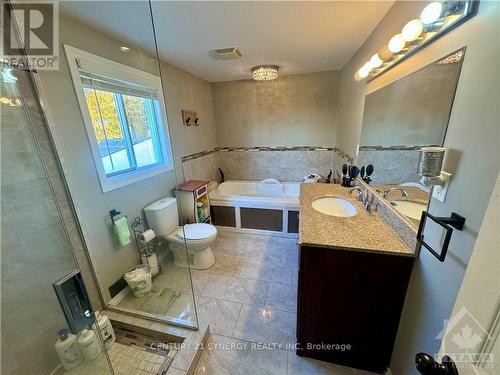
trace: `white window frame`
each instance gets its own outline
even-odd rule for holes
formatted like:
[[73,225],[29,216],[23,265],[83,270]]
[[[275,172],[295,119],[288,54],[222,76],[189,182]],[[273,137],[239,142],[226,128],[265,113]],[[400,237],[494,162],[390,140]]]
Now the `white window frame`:
[[[65,44],[64,47],[73,83],[82,115],[102,191],[106,192],[146,179],[174,169],[173,164],[172,149],[169,135],[165,104],[160,77],[154,75],[90,53]],[[158,98],[163,129],[158,129],[158,135],[164,160],[160,163],[153,166],[148,166],[110,176],[106,175],[99,150],[98,143],[88,108],[80,75],[79,66],[84,66],[88,70],[99,75],[114,78],[153,89]]]

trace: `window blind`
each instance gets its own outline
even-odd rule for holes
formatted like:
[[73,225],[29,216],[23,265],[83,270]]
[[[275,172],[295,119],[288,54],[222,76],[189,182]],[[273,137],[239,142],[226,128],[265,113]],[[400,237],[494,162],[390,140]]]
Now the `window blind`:
[[108,77],[104,77],[96,74],[79,70],[81,79],[83,86],[88,88],[105,91],[134,96],[152,99],[158,99],[157,89],[149,88],[149,87]]

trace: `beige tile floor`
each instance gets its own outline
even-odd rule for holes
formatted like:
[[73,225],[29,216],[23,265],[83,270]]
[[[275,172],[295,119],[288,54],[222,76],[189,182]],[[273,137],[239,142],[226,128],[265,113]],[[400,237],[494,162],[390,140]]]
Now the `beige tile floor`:
[[[167,319],[171,318],[183,320],[187,324],[196,324],[196,318],[189,269],[175,267],[171,261],[167,261],[162,264],[163,273],[159,275],[153,280],[152,289],[163,293],[154,294],[141,298],[137,298],[130,294],[120,301],[116,306],[127,308],[141,312],[145,312],[157,315],[162,318]],[[193,273],[193,288],[197,292],[200,282],[203,287],[210,276],[209,274],[197,275]],[[170,304],[172,296],[176,291],[180,292],[179,296],[175,297]],[[198,276],[195,281],[195,276]]]
[[192,272],[198,318],[201,324],[206,323],[210,324],[211,334],[207,348],[203,353],[195,370],[195,374],[231,375],[276,374],[313,375],[317,374],[354,375],[367,375],[371,373],[296,356],[294,350],[296,314],[298,251],[296,240],[229,233],[220,233],[213,247],[216,264],[208,270]]
[[166,358],[165,356],[147,352],[139,349],[116,342],[108,349],[108,354],[115,373],[117,375],[156,375],[159,371]]

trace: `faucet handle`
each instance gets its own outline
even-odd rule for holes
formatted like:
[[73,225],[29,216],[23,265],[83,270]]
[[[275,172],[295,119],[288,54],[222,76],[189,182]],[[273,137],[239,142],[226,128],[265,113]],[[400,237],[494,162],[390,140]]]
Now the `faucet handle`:
[[377,208],[378,204],[374,202],[375,198],[373,194],[372,194],[370,199],[369,195],[367,191],[366,196],[366,198],[364,203],[364,207],[367,212],[372,212],[377,211]]
[[365,191],[361,189],[358,194],[357,199],[360,203],[361,202],[365,203],[367,198],[366,199],[367,195],[366,191]]

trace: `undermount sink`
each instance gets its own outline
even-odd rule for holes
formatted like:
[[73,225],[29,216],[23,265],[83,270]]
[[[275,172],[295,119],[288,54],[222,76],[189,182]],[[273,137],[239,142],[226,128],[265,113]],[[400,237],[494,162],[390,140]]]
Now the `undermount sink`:
[[343,198],[329,197],[322,197],[314,200],[311,205],[317,211],[330,216],[345,217],[350,217],[356,215],[356,209],[354,205],[349,201]]
[[420,220],[421,218],[422,211],[425,211],[427,209],[427,205],[417,202],[401,200],[395,200],[390,202],[396,209],[398,211],[402,214],[408,217],[413,219]]

